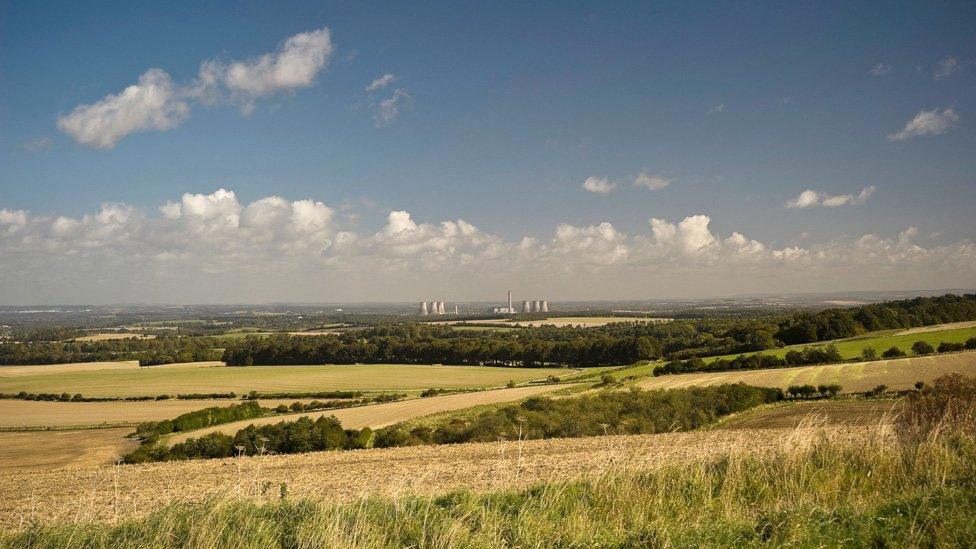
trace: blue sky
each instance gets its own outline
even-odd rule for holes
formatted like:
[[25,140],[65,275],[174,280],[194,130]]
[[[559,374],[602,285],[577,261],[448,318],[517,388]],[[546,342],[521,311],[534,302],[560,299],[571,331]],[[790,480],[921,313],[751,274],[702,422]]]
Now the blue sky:
[[[58,216],[81,220],[109,203],[124,203],[152,219],[161,205],[190,193],[208,195],[220,188],[232,190],[241,207],[267,196],[320,201],[336,213],[322,247],[335,249],[335,234],[348,231],[365,239],[390,226],[390,211],[407,211],[418,224],[464,219],[501,245],[516,246],[529,236],[556,262],[554,232],[559,223],[582,229],[608,223],[625,238],[626,258],[612,272],[617,276],[656,276],[654,269],[702,269],[702,264],[670,254],[644,254],[635,238],[652,239],[650,218],[677,223],[691,215],[707,215],[717,240],[737,232],[763,244],[766,252],[798,248],[811,252],[854,243],[867,234],[895,244],[907,228],[913,244],[933,254],[925,262],[967,257],[939,277],[912,276],[890,272],[889,287],[976,282],[967,244],[976,234],[972,211],[976,201],[976,6],[971,3],[758,3],[753,5],[672,3],[513,3],[337,4],[316,2],[151,4],[2,2],[0,11],[0,208],[29,215],[24,228]],[[153,67],[165,71],[178,95],[198,82],[201,63],[213,59],[227,66],[280,52],[287,38],[325,28],[329,29],[327,62],[305,83],[249,97],[249,115],[227,85],[209,99],[181,98],[188,111],[169,129],[128,133],[110,148],[92,148],[59,127],[59,119],[127,88]],[[336,271],[337,288],[282,295],[281,299],[378,298],[387,284],[352,286]],[[497,278],[520,277],[528,286],[570,297],[591,291],[572,283],[499,268]],[[31,241],[9,236],[0,274],[55,260],[24,255]],[[52,280],[7,296],[10,300],[69,299],[64,281]],[[785,207],[808,189],[818,202],[840,195],[837,207]],[[783,275],[774,290],[820,289],[816,281]],[[401,89],[396,117],[378,125],[379,104]],[[590,255],[595,247],[622,244],[604,234],[566,254]],[[616,184],[611,193],[589,193],[581,186],[590,176]],[[654,297],[638,284],[594,297]],[[670,182],[656,191],[632,185],[639,173]],[[365,86],[388,72],[397,78],[391,85],[369,94]],[[466,241],[437,258],[459,265]],[[865,286],[852,275],[832,281],[838,290]],[[389,295],[409,299],[426,284],[419,281]],[[162,291],[151,299],[196,300],[203,297]],[[693,295],[700,284],[684,287],[675,273],[674,294]],[[113,300],[95,281],[83,286],[100,300]],[[756,290],[746,280],[710,293]],[[467,252],[496,267],[500,259],[481,249]],[[243,282],[220,299],[245,297]],[[708,270],[733,267],[718,254]],[[922,114],[914,131],[890,139]],[[91,244],[57,242],[71,249],[91,250]],[[109,253],[122,253],[120,245],[100,241]],[[425,243],[420,253],[445,251]],[[380,252],[357,250],[357,259]],[[459,297],[471,289],[451,286]]]

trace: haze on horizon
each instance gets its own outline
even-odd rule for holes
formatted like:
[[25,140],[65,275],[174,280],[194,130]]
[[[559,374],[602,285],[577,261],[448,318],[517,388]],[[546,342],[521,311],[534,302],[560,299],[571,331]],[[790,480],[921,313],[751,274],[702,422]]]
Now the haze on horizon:
[[93,10],[74,3],[0,4],[0,304],[380,302],[497,300],[505,289],[558,300],[697,298],[747,294],[976,287],[976,135],[971,124],[976,107],[976,7],[971,3],[873,5],[838,2],[814,5],[694,7],[683,3],[548,6],[511,3],[373,8],[295,1],[227,9],[206,5],[188,13],[140,4]]

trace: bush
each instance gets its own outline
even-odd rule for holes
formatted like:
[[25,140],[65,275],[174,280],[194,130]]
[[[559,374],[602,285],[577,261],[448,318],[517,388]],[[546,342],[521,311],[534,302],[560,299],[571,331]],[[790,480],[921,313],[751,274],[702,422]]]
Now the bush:
[[823,385],[818,385],[817,390],[821,396],[826,397],[833,397],[839,394],[842,390],[842,386],[838,384],[821,384]]
[[919,391],[909,394],[906,406],[900,415],[897,425],[899,435],[902,440],[914,443],[938,436],[945,432],[959,432],[969,434],[976,433],[976,378],[966,378],[959,374],[950,374],[936,379],[931,386],[923,386]]
[[868,397],[876,397],[884,395],[888,391],[888,387],[884,384],[880,384],[864,394]]
[[615,384],[617,381],[613,375],[608,373],[601,374],[600,383],[601,386],[609,386]]
[[926,355],[931,354],[936,351],[930,344],[924,341],[916,341],[912,346],[912,350],[915,355]]
[[907,356],[905,355],[907,354],[895,346],[892,347],[883,352],[882,355],[883,358],[895,358]]
[[812,385],[805,384],[803,385],[792,385],[787,388],[787,394],[793,398],[810,398],[818,394],[817,388]]
[[938,347],[938,352],[941,353],[956,352],[961,351],[965,349],[965,344],[961,343],[941,342]]
[[972,337],[968,339],[967,339],[965,343],[965,348],[971,350],[976,349],[976,337]]
[[873,360],[877,358],[877,352],[874,348],[869,346],[862,349],[861,357],[865,360]]

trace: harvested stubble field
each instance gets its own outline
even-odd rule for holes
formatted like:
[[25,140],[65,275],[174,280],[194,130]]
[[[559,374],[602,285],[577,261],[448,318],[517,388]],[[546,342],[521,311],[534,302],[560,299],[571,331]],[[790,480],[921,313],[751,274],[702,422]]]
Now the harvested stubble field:
[[904,408],[904,400],[853,400],[849,401],[822,401],[781,403],[761,407],[731,416],[718,423],[715,427],[719,429],[776,429],[797,428],[805,423],[814,422],[822,422],[830,425],[847,427],[875,425],[880,422],[895,419]]
[[785,388],[797,384],[841,384],[845,393],[867,391],[881,384],[895,390],[908,390],[918,381],[930,382],[948,373],[960,373],[967,376],[976,375],[976,352],[958,353],[875,361],[759,370],[751,370],[668,375],[648,378],[637,383],[638,387],[646,389],[669,389],[693,386],[706,386],[742,382],[750,385]]
[[154,339],[156,336],[152,334],[128,333],[110,332],[112,333],[98,333],[74,338],[74,341],[85,342],[91,342],[126,339]]
[[324,416],[336,416],[342,423],[343,427],[359,429],[365,427],[377,428],[428,415],[489,404],[510,402],[567,388],[567,385],[538,385],[526,387],[511,388],[429,397],[343,409],[278,415],[234,422],[174,435],[168,439],[172,445],[192,437],[198,437],[214,431],[232,435],[249,425],[265,425],[294,420],[305,416],[315,419]]
[[137,440],[124,438],[134,431],[131,427],[57,431],[0,432],[0,477],[6,478],[15,471],[28,471],[53,470],[65,467],[85,467],[111,465],[120,456],[135,449],[138,445]]
[[501,386],[509,381],[522,382],[568,373],[565,369],[416,365],[366,364],[356,365],[267,366],[204,368],[178,366],[82,371],[74,370],[0,377],[0,392],[11,393],[22,391],[37,393],[78,393],[93,397],[119,397],[163,394],[233,392],[243,394],[253,390],[264,392],[292,392],[346,390],[385,392],[418,391],[430,388],[458,389]]
[[[78,372],[113,370],[141,370],[138,361],[112,361],[54,364],[34,365],[0,366],[0,378],[32,376],[51,374],[67,374]],[[194,362],[160,365],[143,368],[144,370],[205,368],[222,367],[224,362],[214,361]]]
[[[102,402],[64,402],[9,400],[0,400],[0,429],[11,430],[25,428],[30,429],[45,427],[64,429],[68,427],[91,428],[102,426],[113,426],[134,425],[146,421],[158,421],[172,418],[185,413],[210,407],[222,407],[239,404],[240,400],[180,400],[126,402],[122,401]],[[313,399],[263,399],[258,401],[262,407],[273,408],[281,404],[289,405],[297,401],[307,403]]]
[[0,525],[17,530],[32,522],[112,520],[143,516],[174,501],[198,500],[215,496],[268,501],[279,499],[280,486],[287,485],[288,497],[330,501],[349,501],[368,496],[400,496],[412,493],[430,495],[461,489],[479,491],[510,490],[547,482],[596,477],[609,472],[649,470],[667,465],[734,454],[764,455],[786,448],[795,448],[824,436],[836,442],[889,436],[890,429],[879,427],[721,430],[653,435],[495,442],[237,458],[53,471],[15,472],[0,477]]

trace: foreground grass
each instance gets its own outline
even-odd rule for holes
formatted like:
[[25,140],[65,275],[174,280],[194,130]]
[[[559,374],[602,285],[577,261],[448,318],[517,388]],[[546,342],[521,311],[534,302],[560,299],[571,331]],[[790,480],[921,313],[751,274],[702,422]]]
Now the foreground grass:
[[973,546],[976,542],[976,438],[972,434],[944,436],[902,446],[890,435],[850,444],[800,437],[781,453],[763,458],[735,454],[705,463],[691,463],[640,473],[620,472],[589,481],[546,484],[528,490],[482,494],[460,492],[437,497],[376,498],[343,505],[289,499],[286,487],[273,487],[283,495],[279,502],[264,505],[228,499],[174,504],[144,519],[108,524],[35,525],[0,539],[9,547],[397,547],[438,547],[565,546],[610,547],[719,545],[724,546],[794,545],[805,546]]

